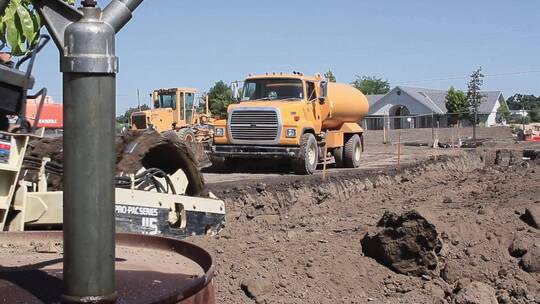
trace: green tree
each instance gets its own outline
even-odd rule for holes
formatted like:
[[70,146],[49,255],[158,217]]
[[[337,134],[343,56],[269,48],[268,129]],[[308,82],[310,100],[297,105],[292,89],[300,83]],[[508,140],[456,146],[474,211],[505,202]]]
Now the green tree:
[[390,86],[388,81],[383,79],[372,76],[357,76],[357,79],[351,83],[355,87],[363,93],[367,95],[382,94],[387,94],[390,90]]
[[510,117],[510,112],[507,104],[505,103],[501,103],[497,109],[496,120],[497,123],[503,123],[504,121],[508,121]]
[[482,67],[480,67],[471,74],[470,79],[468,83],[468,87],[467,98],[471,109],[473,113],[473,141],[476,142],[476,126],[478,122],[478,111],[480,106],[483,101],[484,97],[481,91],[481,87],[483,84],[483,80],[484,76],[481,71],[482,71]]
[[[11,0],[3,15],[0,18],[0,51],[5,49],[14,56],[21,56],[26,54],[29,50],[33,48],[39,37],[39,33],[42,26],[42,22],[38,13],[33,6],[31,0]],[[74,4],[75,0],[63,0],[72,5]]]
[[122,124],[129,123],[129,120],[131,116],[134,112],[141,111],[149,110],[150,108],[148,105],[144,104],[142,105],[141,105],[140,109],[137,107],[132,107],[127,109],[122,115],[118,116],[117,115],[116,121],[117,123]]
[[324,75],[324,76],[327,80],[329,82],[334,82],[335,84],[336,80],[336,79],[332,71],[330,70],[328,70]]
[[222,81],[217,81],[213,87],[209,89],[208,94],[209,103],[211,112],[214,115],[219,115],[222,117],[226,117],[227,113],[227,107],[233,102],[231,97],[232,93],[230,87]]
[[533,95],[519,94],[515,94],[507,99],[507,103],[509,108],[513,110],[526,110],[528,113],[528,117],[530,117],[531,122],[540,122],[540,96],[537,97]]
[[470,111],[470,105],[468,101],[467,96],[464,92],[460,90],[456,90],[454,87],[450,87],[445,98],[446,102],[445,101],[446,108],[449,114],[456,113],[450,117],[450,124],[454,124],[460,121],[469,115]]

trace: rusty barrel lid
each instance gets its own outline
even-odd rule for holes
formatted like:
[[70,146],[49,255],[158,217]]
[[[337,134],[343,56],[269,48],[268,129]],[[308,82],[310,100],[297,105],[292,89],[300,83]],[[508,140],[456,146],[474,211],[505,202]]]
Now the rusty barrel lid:
[[[184,241],[168,238],[135,234],[116,234],[116,287],[118,295],[117,303],[141,304],[162,303],[211,304],[215,303],[215,293],[212,281],[214,274],[214,266],[212,256],[200,247]],[[62,291],[62,263],[63,257],[62,232],[0,232],[0,303],[59,303]]]

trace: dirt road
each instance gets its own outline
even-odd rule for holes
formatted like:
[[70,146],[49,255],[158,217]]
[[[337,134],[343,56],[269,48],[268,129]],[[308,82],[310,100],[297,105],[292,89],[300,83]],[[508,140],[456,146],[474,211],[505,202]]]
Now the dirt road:
[[[432,144],[432,129],[408,129],[404,130],[391,130],[387,138],[388,142],[383,145],[383,131],[368,131],[365,135],[365,150],[362,156],[362,164],[360,170],[369,169],[379,169],[397,165],[397,150],[398,136],[401,136],[401,149],[400,164],[406,165],[416,163],[440,155],[455,155],[458,151],[454,149],[433,149],[428,146]],[[258,160],[254,162],[246,161],[232,173],[224,174],[219,170],[207,170],[204,175],[207,184],[213,184],[228,183],[238,181],[252,181],[256,180],[263,181],[271,179],[280,179],[293,174],[290,167],[287,163],[281,163],[274,161],[266,161]],[[478,139],[487,145],[514,146],[514,140],[509,128],[478,128]],[[434,131],[441,143],[452,143],[452,137],[457,145],[458,136],[463,140],[472,138],[472,128],[451,129],[447,128]],[[328,171],[330,175],[340,174],[351,170],[337,169],[330,165]],[[322,175],[320,170],[315,175]]]

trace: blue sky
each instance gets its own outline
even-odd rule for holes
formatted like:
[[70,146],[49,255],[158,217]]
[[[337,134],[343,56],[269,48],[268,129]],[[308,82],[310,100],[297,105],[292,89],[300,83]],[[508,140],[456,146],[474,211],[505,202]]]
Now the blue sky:
[[[416,0],[370,1],[350,0],[198,1],[174,0],[146,0],[135,13],[135,16],[117,37],[117,53],[120,58],[117,104],[118,114],[137,103],[137,89],[141,90],[141,101],[149,101],[148,95],[154,88],[184,86],[195,87],[204,92],[219,79],[228,82],[242,79],[250,73],[301,71],[310,74],[332,70],[340,82],[350,82],[358,75],[373,75],[387,79],[394,85],[404,85],[443,89],[453,86],[465,89],[468,74],[480,65],[486,74],[484,90],[502,90],[507,98],[515,93],[540,94],[540,0],[505,1],[501,0],[458,0],[448,1]],[[38,85],[48,87],[55,100],[62,101],[57,49],[51,44],[42,54],[36,65],[35,75]],[[98,1],[103,7],[109,1]]]

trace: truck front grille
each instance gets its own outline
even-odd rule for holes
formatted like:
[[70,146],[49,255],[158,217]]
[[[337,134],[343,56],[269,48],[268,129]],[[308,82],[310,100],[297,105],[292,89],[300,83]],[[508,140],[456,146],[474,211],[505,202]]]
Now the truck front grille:
[[254,144],[264,142],[273,142],[279,139],[279,120],[277,111],[273,110],[236,110],[231,113],[230,122],[230,128],[231,136],[234,141],[250,141]]
[[135,115],[133,116],[132,117],[132,123],[136,128],[137,129],[146,129],[147,127],[146,119],[146,115]]

